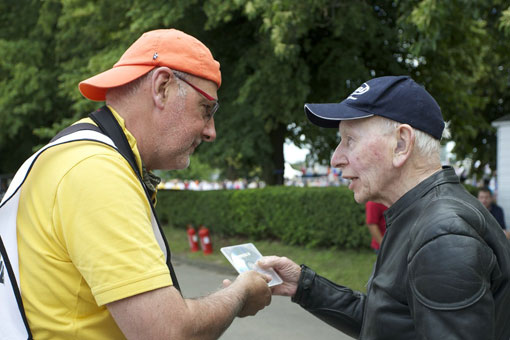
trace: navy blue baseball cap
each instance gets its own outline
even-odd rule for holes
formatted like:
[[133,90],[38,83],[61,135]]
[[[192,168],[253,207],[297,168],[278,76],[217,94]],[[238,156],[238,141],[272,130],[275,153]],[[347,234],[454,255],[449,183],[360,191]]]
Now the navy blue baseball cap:
[[338,103],[305,104],[304,108],[308,118],[315,125],[327,128],[337,128],[342,120],[349,120],[367,118],[375,115],[384,117],[402,123],[407,124],[430,135],[440,141],[445,125],[440,108],[435,100],[425,89],[408,76],[386,76],[372,79],[363,84],[344,100]]

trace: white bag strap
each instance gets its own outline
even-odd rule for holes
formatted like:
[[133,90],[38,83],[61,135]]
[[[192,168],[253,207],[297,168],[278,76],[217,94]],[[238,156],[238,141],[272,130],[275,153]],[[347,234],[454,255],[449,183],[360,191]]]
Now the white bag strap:
[[[88,140],[103,143],[119,151],[113,141],[92,124],[75,124],[68,129],[77,130],[67,134],[59,134],[49,143],[27,159],[16,173],[0,204],[0,307],[0,319],[3,325],[0,329],[0,339],[14,340],[19,339],[32,339],[32,335],[26,318],[21,297],[19,281],[19,265],[16,230],[17,224],[17,214],[19,202],[20,190],[35,162],[44,151],[54,146],[70,142]],[[167,261],[168,255],[167,247],[151,203],[149,202],[151,209],[151,223],[154,235]],[[141,178],[137,175],[143,186]],[[176,278],[174,283],[178,286]],[[172,270],[170,274],[175,275]]]
[[0,204],[0,290],[0,320],[2,320],[2,327],[0,327],[0,339],[32,339],[31,332],[25,315],[20,292],[19,279],[19,266],[16,231],[17,223],[17,216],[20,192],[20,188],[25,181],[34,163],[42,152],[51,147],[64,143],[80,140],[92,140],[104,143],[114,147],[113,142],[105,135],[95,131],[89,130],[82,130],[62,137],[55,141],[49,143],[25,161],[15,175],[9,187]]

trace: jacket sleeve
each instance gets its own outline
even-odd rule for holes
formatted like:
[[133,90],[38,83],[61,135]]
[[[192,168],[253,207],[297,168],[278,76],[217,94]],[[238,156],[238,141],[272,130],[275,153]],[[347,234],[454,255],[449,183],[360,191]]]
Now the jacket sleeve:
[[415,254],[408,261],[408,291],[411,314],[413,318],[418,339],[495,339],[495,305],[493,296],[491,292],[491,278],[499,272],[495,255],[489,247],[481,240],[469,235],[445,234],[423,244]]
[[296,303],[323,321],[350,336],[358,338],[361,328],[365,299],[365,295],[334,283],[318,275],[312,270],[303,264],[296,294],[291,300]]

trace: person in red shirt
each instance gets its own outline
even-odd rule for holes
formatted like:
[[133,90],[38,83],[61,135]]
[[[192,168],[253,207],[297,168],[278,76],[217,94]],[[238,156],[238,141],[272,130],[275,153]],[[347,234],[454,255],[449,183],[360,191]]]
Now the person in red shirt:
[[383,212],[388,209],[385,205],[369,201],[365,203],[366,213],[366,223],[370,232],[372,236],[371,246],[376,252],[379,250],[382,239],[386,230],[386,224]]

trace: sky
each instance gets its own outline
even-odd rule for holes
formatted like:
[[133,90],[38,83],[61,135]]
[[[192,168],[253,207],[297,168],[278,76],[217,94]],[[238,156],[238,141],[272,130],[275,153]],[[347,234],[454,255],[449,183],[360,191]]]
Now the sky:
[[296,145],[291,142],[287,140],[285,144],[284,145],[284,154],[285,162],[292,164],[299,162],[301,162],[305,160],[306,156],[309,152],[309,150],[305,148],[305,149],[298,148]]

